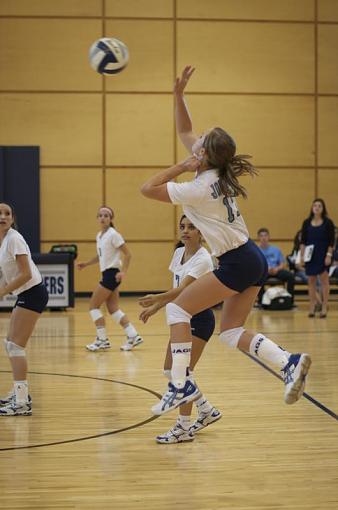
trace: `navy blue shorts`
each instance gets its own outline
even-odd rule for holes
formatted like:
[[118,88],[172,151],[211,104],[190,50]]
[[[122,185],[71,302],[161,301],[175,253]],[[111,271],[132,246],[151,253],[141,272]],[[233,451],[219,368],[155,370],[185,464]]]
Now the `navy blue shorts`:
[[219,267],[213,271],[216,277],[227,287],[238,292],[242,292],[246,289],[252,286],[256,286],[261,287],[265,282],[268,276],[268,266],[265,257],[253,241],[249,239],[247,243],[218,257]]
[[191,320],[191,331],[192,335],[206,341],[207,342],[213,334],[215,327],[215,318],[212,309],[208,309],[193,316]]
[[49,298],[47,290],[43,282],[41,283],[19,294],[18,294],[16,302],[13,308],[19,307],[31,310],[38,313],[42,313],[46,307]]
[[121,283],[116,281],[116,274],[121,271],[119,270],[121,269],[114,268],[110,268],[105,270],[102,274],[102,279],[99,283],[105,288],[109,290],[114,291],[120,284]]

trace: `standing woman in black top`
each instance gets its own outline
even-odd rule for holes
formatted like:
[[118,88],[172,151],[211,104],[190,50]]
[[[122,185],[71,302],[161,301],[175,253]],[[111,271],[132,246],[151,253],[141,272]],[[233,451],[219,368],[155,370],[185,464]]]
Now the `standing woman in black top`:
[[320,318],[325,318],[327,314],[327,307],[330,289],[329,284],[329,267],[332,262],[333,250],[335,238],[334,228],[334,224],[329,218],[324,200],[318,198],[313,201],[309,217],[303,222],[301,242],[301,262],[304,263],[304,254],[306,246],[313,246],[313,250],[312,255],[309,261],[305,261],[305,269],[308,279],[310,304],[309,317],[315,317],[316,293],[316,282],[317,276],[319,276],[322,288],[323,297],[322,310],[320,314]]

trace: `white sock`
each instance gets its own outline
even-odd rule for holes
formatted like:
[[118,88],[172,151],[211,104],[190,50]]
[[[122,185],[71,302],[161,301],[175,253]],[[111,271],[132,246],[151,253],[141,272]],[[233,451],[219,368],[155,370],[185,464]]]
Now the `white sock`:
[[103,326],[98,326],[96,329],[97,338],[101,341],[103,341],[107,339],[106,330],[107,329]]
[[250,344],[250,354],[269,362],[277,366],[281,369],[287,364],[290,353],[280,347],[262,334],[257,334],[252,340]]
[[[171,373],[171,369],[164,369],[163,372],[163,374],[170,382],[172,378]],[[188,368],[188,373],[187,378],[188,380],[194,383],[194,372],[189,369]]]
[[23,380],[25,381],[14,381],[14,388],[15,398],[16,402],[21,404],[23,403],[27,403],[28,401],[28,384],[27,380]]
[[210,411],[212,410],[212,406],[211,405],[203,395],[193,403],[197,404],[195,405],[197,406],[198,414],[211,412]]
[[187,370],[190,364],[190,358],[191,354],[192,342],[184,342],[180,343],[171,343],[172,361],[172,367],[171,372],[172,378],[172,382],[174,386],[180,389],[184,387],[186,379]]
[[138,334],[136,330],[132,324],[130,322],[124,329],[128,338],[135,338]]
[[177,422],[181,425],[184,430],[189,430],[190,426],[190,421],[191,417],[189,416],[182,415],[178,415],[178,417]]

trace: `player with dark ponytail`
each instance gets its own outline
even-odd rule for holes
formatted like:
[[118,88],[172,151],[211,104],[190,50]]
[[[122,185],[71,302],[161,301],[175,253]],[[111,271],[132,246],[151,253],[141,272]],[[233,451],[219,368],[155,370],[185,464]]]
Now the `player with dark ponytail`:
[[[180,232],[180,240],[177,244],[169,269],[173,274],[173,288],[163,293],[146,295],[139,300],[140,305],[145,308],[140,315],[140,319],[145,322],[159,310],[175,299],[185,288],[203,275],[213,270],[213,263],[211,255],[202,244],[202,237],[200,233],[184,214],[180,220],[179,226]],[[197,418],[191,425],[190,421],[192,409],[192,402],[180,406],[178,419],[173,427],[166,433],[157,436],[156,441],[163,444],[170,444],[193,440],[196,432],[219,420],[222,416],[219,410],[212,406],[204,396],[202,393],[196,397],[194,402],[197,406],[198,414]],[[191,321],[192,349],[188,376],[189,380],[194,381],[194,369],[215,329],[215,319],[212,309],[206,309],[194,316]],[[164,364],[164,374],[171,382],[172,355],[169,341]],[[154,414],[161,412],[162,402],[155,404],[152,410]]]

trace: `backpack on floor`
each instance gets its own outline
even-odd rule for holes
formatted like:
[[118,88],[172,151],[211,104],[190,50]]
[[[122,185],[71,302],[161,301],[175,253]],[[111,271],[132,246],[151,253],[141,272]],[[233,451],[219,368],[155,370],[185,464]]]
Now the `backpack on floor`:
[[269,310],[289,310],[293,308],[292,297],[283,287],[271,287],[266,290],[263,296],[262,301],[262,308]]

